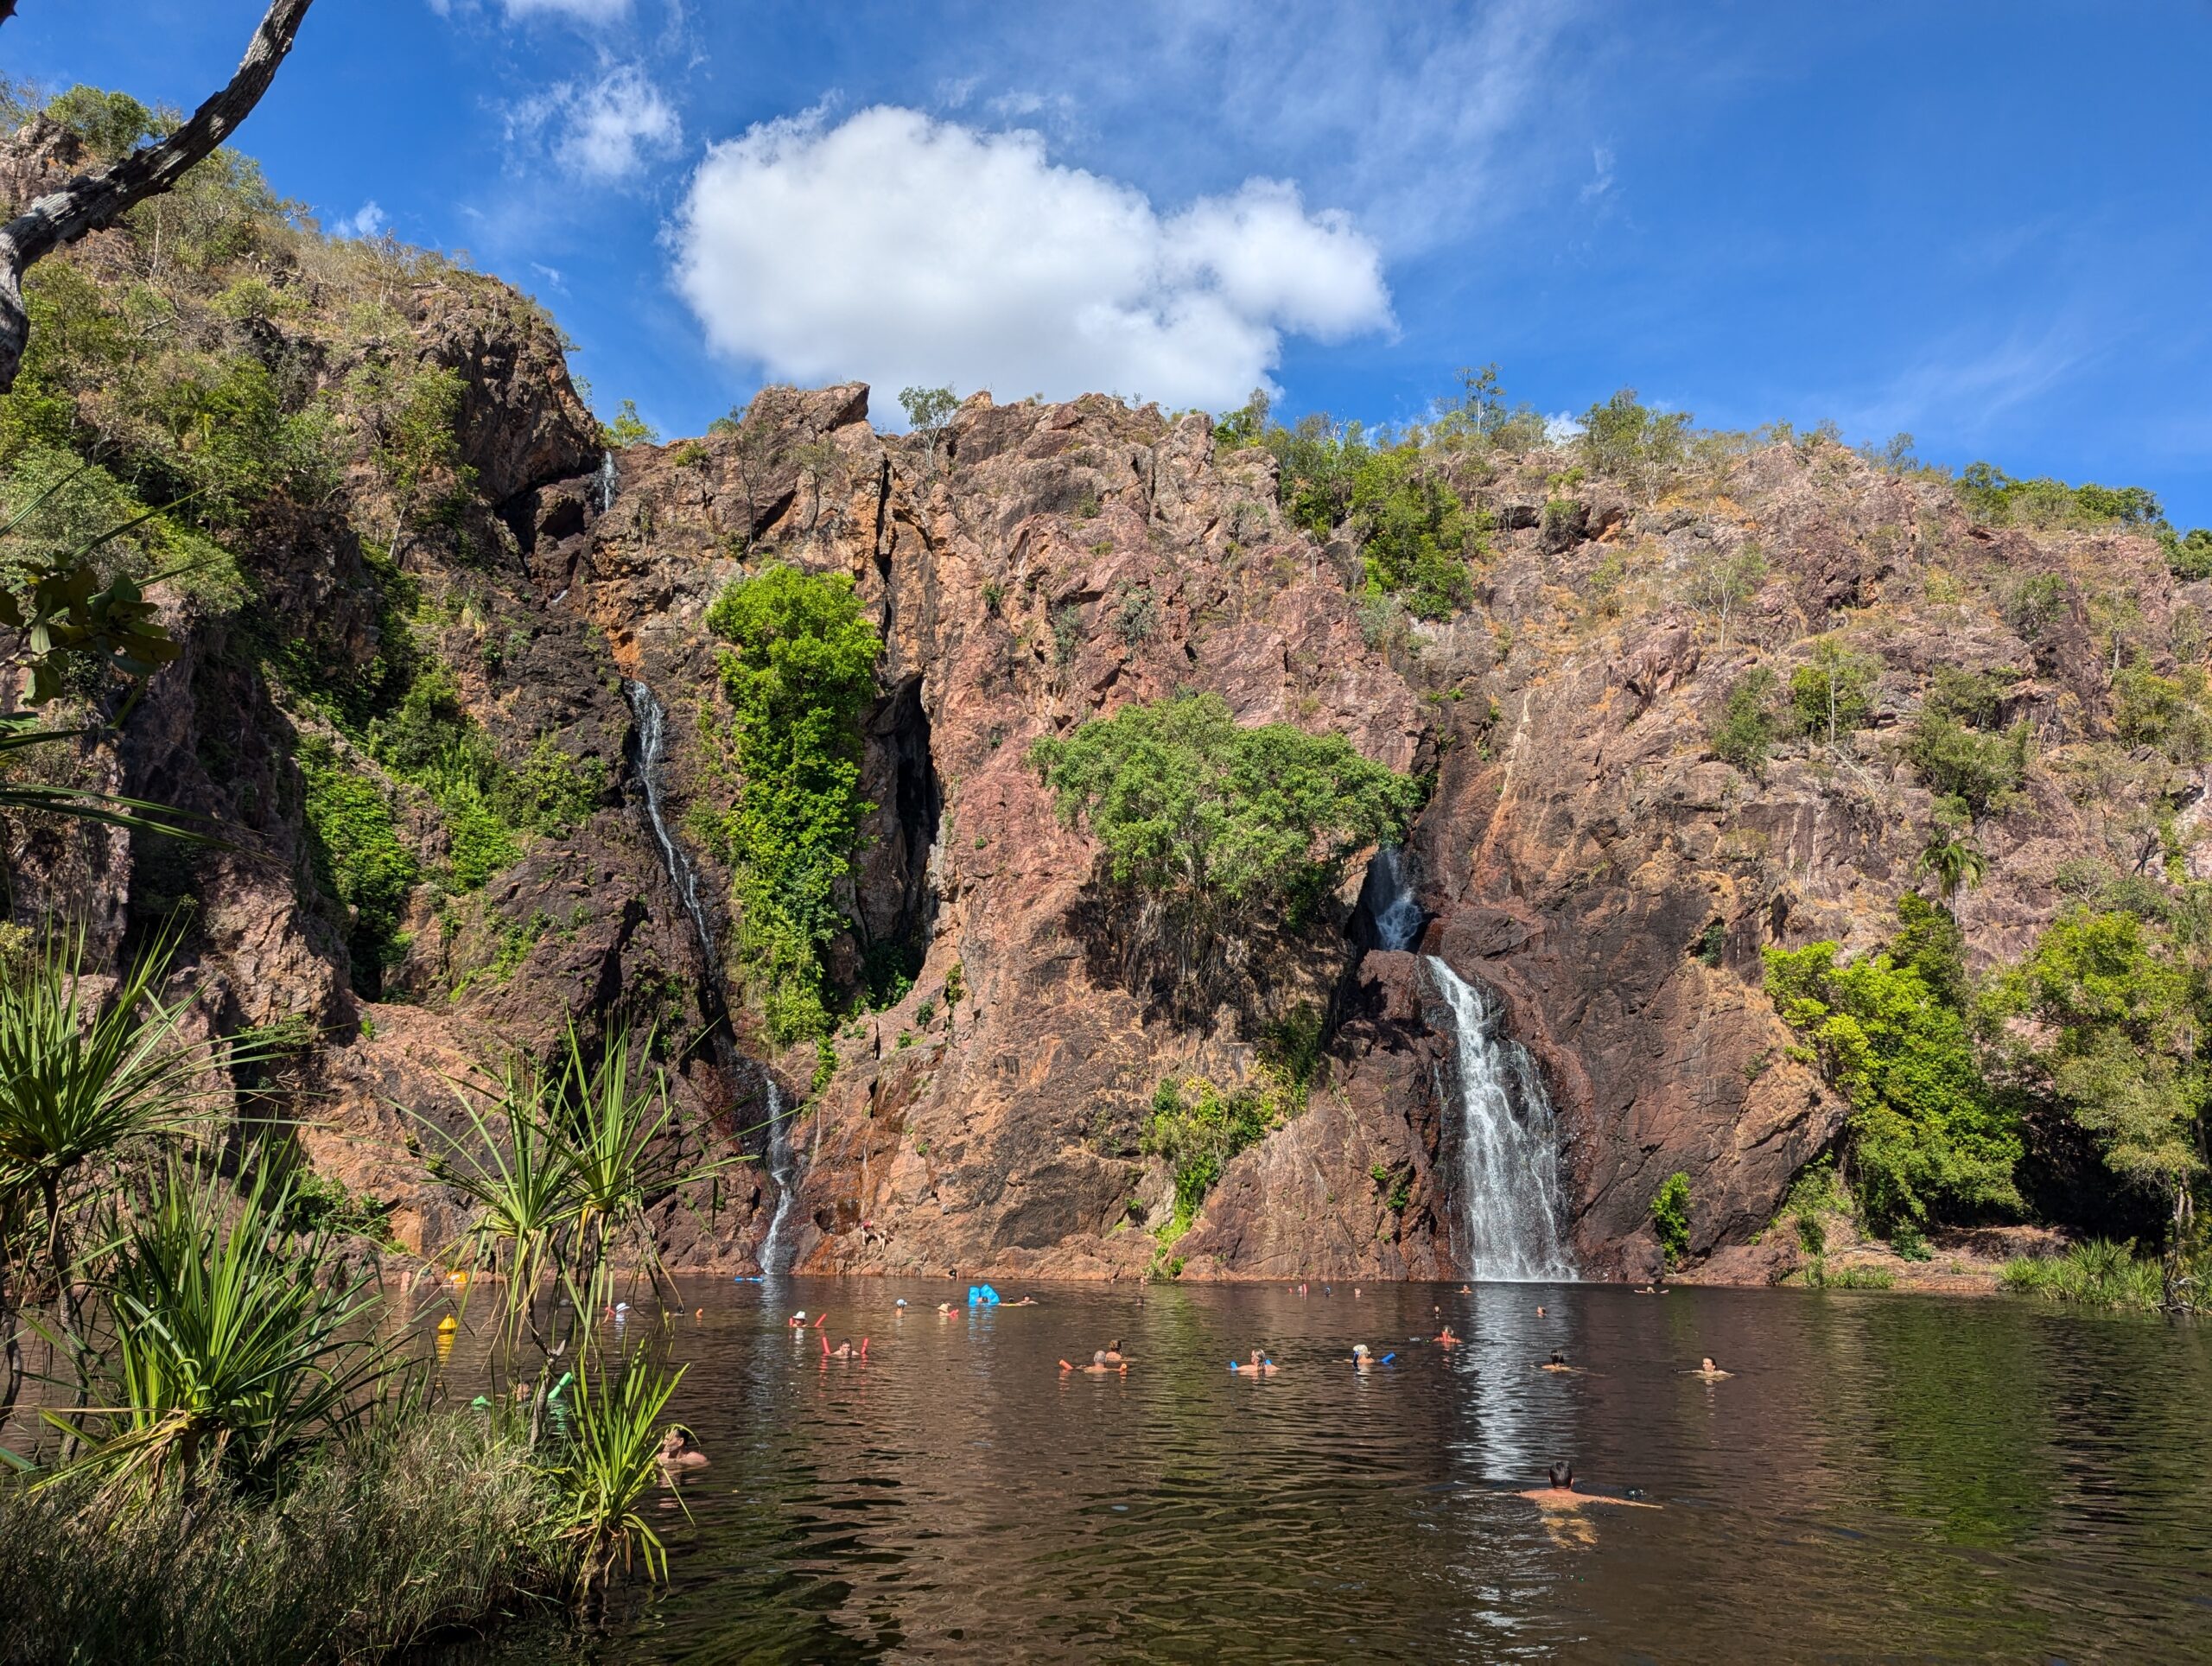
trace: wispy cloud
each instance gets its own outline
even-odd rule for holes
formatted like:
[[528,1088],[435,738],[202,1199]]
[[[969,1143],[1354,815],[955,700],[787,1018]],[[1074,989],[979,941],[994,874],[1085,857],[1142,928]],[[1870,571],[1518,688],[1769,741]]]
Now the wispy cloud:
[[1608,146],[1592,146],[1592,177],[1583,187],[1580,194],[1580,200],[1586,203],[1596,201],[1610,194],[1615,183],[1615,153]]
[[571,175],[596,182],[618,182],[637,175],[652,161],[674,155],[682,142],[682,124],[674,106],[643,68],[634,64],[617,64],[592,81],[564,81],[509,111],[510,143],[543,145],[560,166]]

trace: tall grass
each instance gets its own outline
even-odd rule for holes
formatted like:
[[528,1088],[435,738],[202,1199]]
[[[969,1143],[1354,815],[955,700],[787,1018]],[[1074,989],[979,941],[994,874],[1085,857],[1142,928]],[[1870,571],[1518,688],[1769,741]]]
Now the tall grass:
[[2097,1307],[2156,1311],[2164,1306],[2165,1294],[2162,1268],[2153,1260],[2136,1258],[2128,1244],[2093,1239],[2073,1246],[2059,1256],[2018,1257],[2006,1262],[2000,1275],[2003,1288],[2015,1293],[2037,1295],[2051,1301]]
[[578,1550],[559,1536],[565,1511],[553,1478],[531,1462],[520,1430],[476,1414],[418,1414],[391,1420],[350,1441],[328,1443],[277,1499],[255,1499],[223,1486],[193,1508],[174,1492],[129,1502],[104,1496],[88,1477],[37,1491],[0,1485],[0,1662],[8,1666],[137,1666],[137,1663],[223,1662],[236,1666],[373,1662],[445,1629],[474,1629],[519,1611],[554,1613],[575,1576]]

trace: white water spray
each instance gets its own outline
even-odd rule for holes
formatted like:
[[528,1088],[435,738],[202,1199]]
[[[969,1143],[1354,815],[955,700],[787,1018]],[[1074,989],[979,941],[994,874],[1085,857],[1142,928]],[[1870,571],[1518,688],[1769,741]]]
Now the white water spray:
[[767,1080],[770,1135],[768,1150],[769,1171],[778,1190],[778,1199],[769,1228],[757,1255],[762,1274],[779,1274],[788,1270],[789,1253],[782,1237],[797,1192],[797,1163],[778,1085],[772,1076]]
[[1392,846],[1378,849],[1370,864],[1368,880],[1370,910],[1381,949],[1394,951],[1409,951],[1417,938],[1427,917],[1415,896],[1402,851]]
[[660,849],[665,869],[691,923],[711,976],[719,981],[720,953],[699,895],[696,873],[683,847],[675,839],[664,819],[660,779],[666,732],[665,710],[650,688],[640,681],[626,680],[622,684],[637,726],[639,749],[639,769],[647,818]]
[[1576,1271],[1560,1239],[1560,1189],[1553,1109],[1533,1060],[1523,1047],[1500,1035],[1503,1011],[1487,994],[1459,977],[1442,959],[1430,955],[1425,961],[1453,1017],[1456,1044],[1460,1264],[1467,1278],[1521,1281],[1574,1278]]

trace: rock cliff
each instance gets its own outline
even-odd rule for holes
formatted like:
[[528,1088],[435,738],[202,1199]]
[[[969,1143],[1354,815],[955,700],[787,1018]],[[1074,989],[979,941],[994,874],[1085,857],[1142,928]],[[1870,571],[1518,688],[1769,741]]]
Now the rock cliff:
[[[1745,1243],[1839,1129],[1844,1108],[1802,1062],[1761,989],[1761,949],[1831,937],[1861,950],[1885,936],[1929,830],[1932,800],[1898,745],[1937,665],[2003,673],[2005,709],[2033,726],[2038,755],[2017,799],[1981,824],[1992,872],[1961,911],[1973,956],[2016,952],[2053,911],[2061,863],[2133,849],[2158,812],[2112,725],[2112,643],[2123,627],[2168,661],[2201,611],[2141,534],[1995,532],[1970,522],[1948,485],[1891,474],[1827,442],[1746,444],[1666,495],[1567,474],[1564,455],[1470,453],[1438,464],[1494,524],[1471,610],[1435,625],[1361,608],[1356,550],[1293,525],[1268,451],[1219,448],[1209,421],[1090,397],[1061,405],[970,398],[938,434],[878,433],[863,387],[765,391],[726,432],[604,455],[549,321],[489,278],[397,258],[381,272],[387,322],[365,335],[282,309],[211,349],[296,366],[340,397],[350,449],[323,502],[268,501],[228,539],[251,584],[250,603],[169,602],[183,657],[158,672],[121,741],[79,760],[88,777],[222,818],[238,836],[212,850],[30,823],[10,830],[15,917],[85,916],[107,952],[189,899],[186,966],[215,1025],[291,1025],[304,1039],[288,1068],[237,1084],[242,1105],[282,1103],[316,1166],[379,1200],[408,1249],[434,1254],[466,1218],[423,1168],[419,1118],[453,1121],[455,1083],[618,1018],[658,1027],[689,1139],[761,1149],[769,1080],[799,1115],[788,1239],[800,1269],[1122,1277],[1451,1277],[1459,1263],[1452,1047],[1427,955],[1497,991],[1557,1106],[1569,1237],[1586,1271],[1623,1277],[1654,1265],[1649,1199],[1668,1173],[1690,1177],[1694,1255]],[[1381,947],[1356,882],[1316,919],[1207,973],[1204,1011],[1157,978],[1026,759],[1032,742],[1128,704],[1193,689],[1219,693],[1240,718],[1344,734],[1367,757],[1434,779],[1408,850],[1425,922],[1414,952]],[[850,575],[887,645],[867,734],[868,830],[831,969],[848,989],[894,964],[904,993],[845,1020],[826,1048],[771,1049],[750,1006],[710,824],[733,793],[707,607],[729,582],[771,561]],[[461,883],[453,808],[378,759],[335,711],[387,681],[399,637],[516,779],[546,759],[588,789],[571,815],[531,829],[479,886]],[[1174,1186],[1141,1133],[1162,1079],[1251,1080],[1266,1025],[1300,1007],[1326,1015],[1325,1059],[1300,1111],[1231,1161],[1168,1262],[1155,1244]],[[1707,739],[1726,691],[1755,662],[1789,672],[1839,631],[1878,668],[1854,732],[1782,743],[1756,772],[1719,760]],[[320,781],[371,783],[415,867],[387,959],[372,965],[311,810]],[[364,413],[362,367],[452,373],[453,485],[433,518],[410,506]],[[762,1164],[662,1211],[677,1263],[749,1269],[780,1199]],[[1696,602],[1698,572],[1756,544],[1764,575],[1726,623]],[[366,282],[315,244],[276,278],[302,296]],[[123,233],[101,233],[70,258],[98,283],[129,281]]]

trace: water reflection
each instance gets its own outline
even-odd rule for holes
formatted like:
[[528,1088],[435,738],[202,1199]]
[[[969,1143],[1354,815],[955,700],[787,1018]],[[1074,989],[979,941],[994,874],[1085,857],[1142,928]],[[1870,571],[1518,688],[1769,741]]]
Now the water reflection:
[[[1459,1662],[1529,1657],[1745,1659],[1844,1656],[2201,1657],[2212,1644],[2212,1584],[2204,1552],[2212,1495],[2197,1435],[2212,1405],[2204,1333],[2156,1323],[2087,1319],[2024,1307],[1861,1294],[1679,1290],[1658,1298],[1597,1286],[1398,1287],[1301,1297],[1278,1288],[1045,1289],[1039,1307],[934,1312],[947,1287],[809,1281],[690,1288],[670,1345],[696,1363],[677,1408],[715,1461],[691,1492],[692,1525],[671,1514],[672,1588],[637,1607],[588,1652],[610,1661],[855,1660],[883,1656],[1231,1661],[1364,1654]],[[1640,1490],[1658,1509],[1590,1509],[1551,1517],[1520,1495],[1560,1459],[1596,1491]],[[872,1338],[868,1360],[822,1364],[817,1333],[783,1324],[802,1302],[837,1337]],[[1122,1336],[1133,1361],[1127,1377],[1062,1376],[1056,1366]],[[1258,1380],[1226,1369],[1257,1345],[1283,1364]],[[1357,1340],[1396,1360],[1365,1375],[1344,1362]],[[544,1658],[544,1637],[502,1644],[499,1659]],[[1736,1374],[1715,1383],[1688,1373],[1708,1352]],[[1448,1353],[1428,1341],[1442,1316],[1467,1342]],[[1536,1369],[1557,1348],[1580,1369],[1572,1375]],[[467,1392],[470,1338],[448,1373]]]

